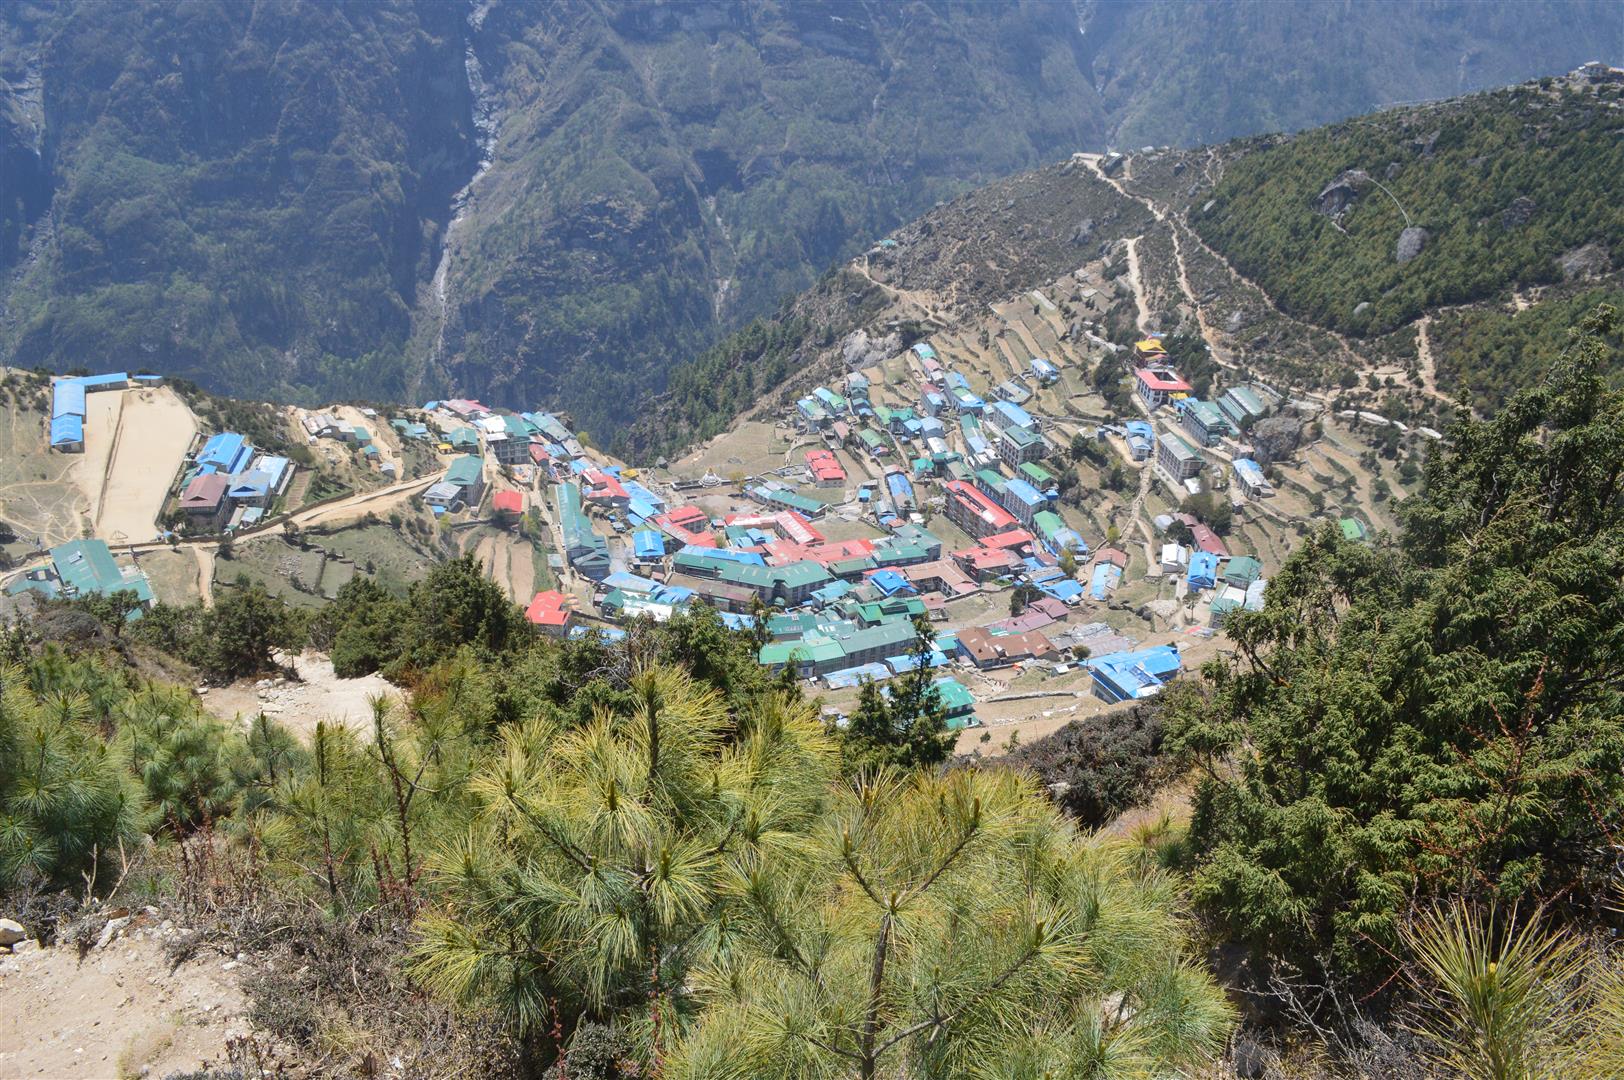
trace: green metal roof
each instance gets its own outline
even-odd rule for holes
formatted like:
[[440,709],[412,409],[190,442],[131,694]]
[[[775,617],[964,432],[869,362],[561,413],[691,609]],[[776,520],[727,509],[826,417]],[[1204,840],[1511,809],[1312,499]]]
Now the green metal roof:
[[1033,484],[1041,488],[1051,486],[1057,481],[1054,474],[1039,464],[1031,462],[1024,462],[1019,466],[1018,471]]
[[991,469],[981,469],[976,472],[977,478],[991,488],[1000,491],[1005,487],[1006,478]]
[[762,647],[758,654],[758,663],[764,666],[784,665],[793,662],[818,664],[839,661],[844,655],[844,651],[838,643],[830,639],[809,637],[798,641],[771,642]]
[[1003,437],[1014,444],[1018,448],[1025,449],[1026,447],[1042,442],[1041,437],[1022,428],[1011,426],[1002,428]]
[[444,477],[444,481],[460,486],[464,486],[479,481],[482,477],[482,462],[479,457],[471,455],[465,455],[454,460],[448,468]]
[[1249,584],[1262,576],[1263,567],[1260,561],[1250,556],[1239,556],[1229,560],[1221,576],[1225,581]]
[[1052,511],[1044,510],[1035,513],[1033,517],[1033,525],[1043,537],[1048,538],[1067,528],[1062,518]]
[[955,715],[972,710],[976,701],[970,690],[955,678],[943,678],[934,682],[940,693],[940,699],[949,715]]
[[88,539],[71,541],[50,549],[52,561],[67,593],[79,595],[97,593],[107,595],[122,591],[132,591],[144,604],[154,598],[146,575],[133,571],[128,578],[114,560],[107,544],[103,540]]
[[1352,541],[1359,541],[1365,539],[1366,531],[1362,523],[1353,518],[1341,518],[1338,524],[1345,539]]

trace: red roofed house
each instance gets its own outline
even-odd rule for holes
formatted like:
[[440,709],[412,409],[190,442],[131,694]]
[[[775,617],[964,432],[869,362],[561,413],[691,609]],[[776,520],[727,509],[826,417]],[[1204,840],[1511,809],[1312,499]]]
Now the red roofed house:
[[1198,522],[1189,526],[1193,543],[1198,550],[1221,557],[1228,557],[1229,553],[1226,546],[1222,541],[1207,525]]
[[1178,396],[1188,395],[1193,389],[1170,367],[1145,367],[1136,370],[1136,387],[1139,395],[1149,409],[1153,410]]
[[223,524],[230,510],[230,501],[227,497],[229,482],[228,477],[217,472],[195,476],[182,491],[180,506],[194,527],[217,528]]
[[606,502],[615,507],[624,508],[629,505],[629,495],[618,479],[598,469],[589,469],[581,476],[586,488],[584,494],[586,499],[597,502]]
[[727,516],[724,520],[727,525],[775,532],[779,537],[794,544],[809,546],[823,543],[825,538],[805,517],[793,511],[776,511],[771,513],[740,513]]
[[1033,544],[1033,536],[1025,530],[1016,528],[981,538],[979,542],[981,546],[1015,551]]
[[1008,511],[999,506],[973,485],[964,481],[952,480],[944,485],[946,497],[946,516],[974,539],[1005,532],[1015,527],[1019,523]]
[[709,515],[696,506],[688,505],[675,508],[652,519],[653,524],[680,544],[715,548],[717,544],[711,528]]
[[846,474],[833,453],[827,449],[807,450],[805,457],[816,485],[820,487],[840,487],[846,483]]
[[1060,654],[1051,641],[1040,631],[1001,635],[993,635],[984,627],[967,627],[958,633],[958,653],[968,658],[980,669],[998,668],[1036,658],[1045,659],[1057,659]]
[[508,521],[515,520],[523,515],[525,507],[524,495],[521,491],[514,489],[505,489],[496,493],[493,498],[493,509],[498,517]]
[[1128,564],[1128,556],[1122,551],[1115,548],[1106,547],[1098,550],[1092,562],[1096,563],[1110,563],[1121,569],[1125,570]]
[[1019,556],[1007,549],[977,546],[952,553],[952,557],[965,571],[968,575],[978,581],[986,581],[1010,572],[1022,564]]
[[566,636],[574,613],[569,606],[571,598],[556,590],[537,592],[525,611],[525,618],[548,634],[560,637]]

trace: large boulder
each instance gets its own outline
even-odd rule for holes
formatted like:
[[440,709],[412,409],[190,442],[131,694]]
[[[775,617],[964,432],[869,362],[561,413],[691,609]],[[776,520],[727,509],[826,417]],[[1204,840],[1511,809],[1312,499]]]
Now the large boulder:
[[1610,250],[1602,243],[1590,243],[1562,254],[1556,260],[1565,280],[1596,277],[1607,272],[1611,266]]
[[1418,226],[1409,226],[1401,232],[1395,248],[1395,259],[1402,266],[1419,255],[1425,247],[1430,235],[1426,229]]
[[21,924],[9,919],[0,918],[0,946],[10,947],[28,939],[29,935],[26,930]]
[[1297,418],[1281,415],[1261,418],[1248,430],[1247,437],[1253,447],[1255,459],[1261,466],[1288,459],[1301,443],[1304,426],[1303,422]]
[[1315,200],[1315,209],[1322,214],[1333,217],[1339,216],[1355,202],[1363,191],[1371,185],[1371,179],[1367,172],[1361,169],[1351,169],[1345,171],[1324,187]]
[[1534,200],[1526,196],[1520,196],[1515,199],[1501,212],[1500,219],[1503,228],[1512,229],[1526,225],[1538,207]]

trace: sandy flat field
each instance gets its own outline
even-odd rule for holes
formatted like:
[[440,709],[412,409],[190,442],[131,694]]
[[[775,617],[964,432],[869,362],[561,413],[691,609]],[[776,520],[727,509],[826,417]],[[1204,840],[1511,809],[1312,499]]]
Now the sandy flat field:
[[[105,455],[105,485],[92,502],[97,508],[96,535],[112,543],[146,541],[157,535],[156,521],[173,478],[196,433],[198,425],[189,408],[169,387],[88,394],[86,469],[93,470],[92,449],[97,443],[110,443]],[[106,408],[112,413],[115,422],[109,425],[96,410]],[[81,474],[94,479],[94,471]],[[104,406],[102,399],[114,399]]]
[[117,434],[125,391],[102,391],[85,395],[86,413],[84,420],[84,452],[77,456],[75,478],[90,506],[89,517],[93,526],[99,520],[102,498],[107,485],[107,475]]

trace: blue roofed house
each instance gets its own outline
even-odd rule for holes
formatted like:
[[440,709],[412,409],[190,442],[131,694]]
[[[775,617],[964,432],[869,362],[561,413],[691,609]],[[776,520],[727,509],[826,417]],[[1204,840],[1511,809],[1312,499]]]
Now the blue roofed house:
[[658,562],[665,556],[664,536],[656,530],[646,529],[634,533],[632,539],[635,560],[642,563]]
[[221,432],[209,438],[195,459],[200,471],[218,472],[228,475],[242,471],[252,457],[253,451],[245,435],[233,432]]
[[1091,658],[1085,662],[1091,676],[1095,695],[1104,701],[1113,703],[1152,697],[1181,672],[1181,660],[1177,648],[1171,645],[1163,645],[1136,651],[1113,653]]
[[1216,586],[1219,558],[1214,552],[1196,551],[1191,555],[1189,570],[1187,576],[1187,584],[1192,589],[1211,589]]

